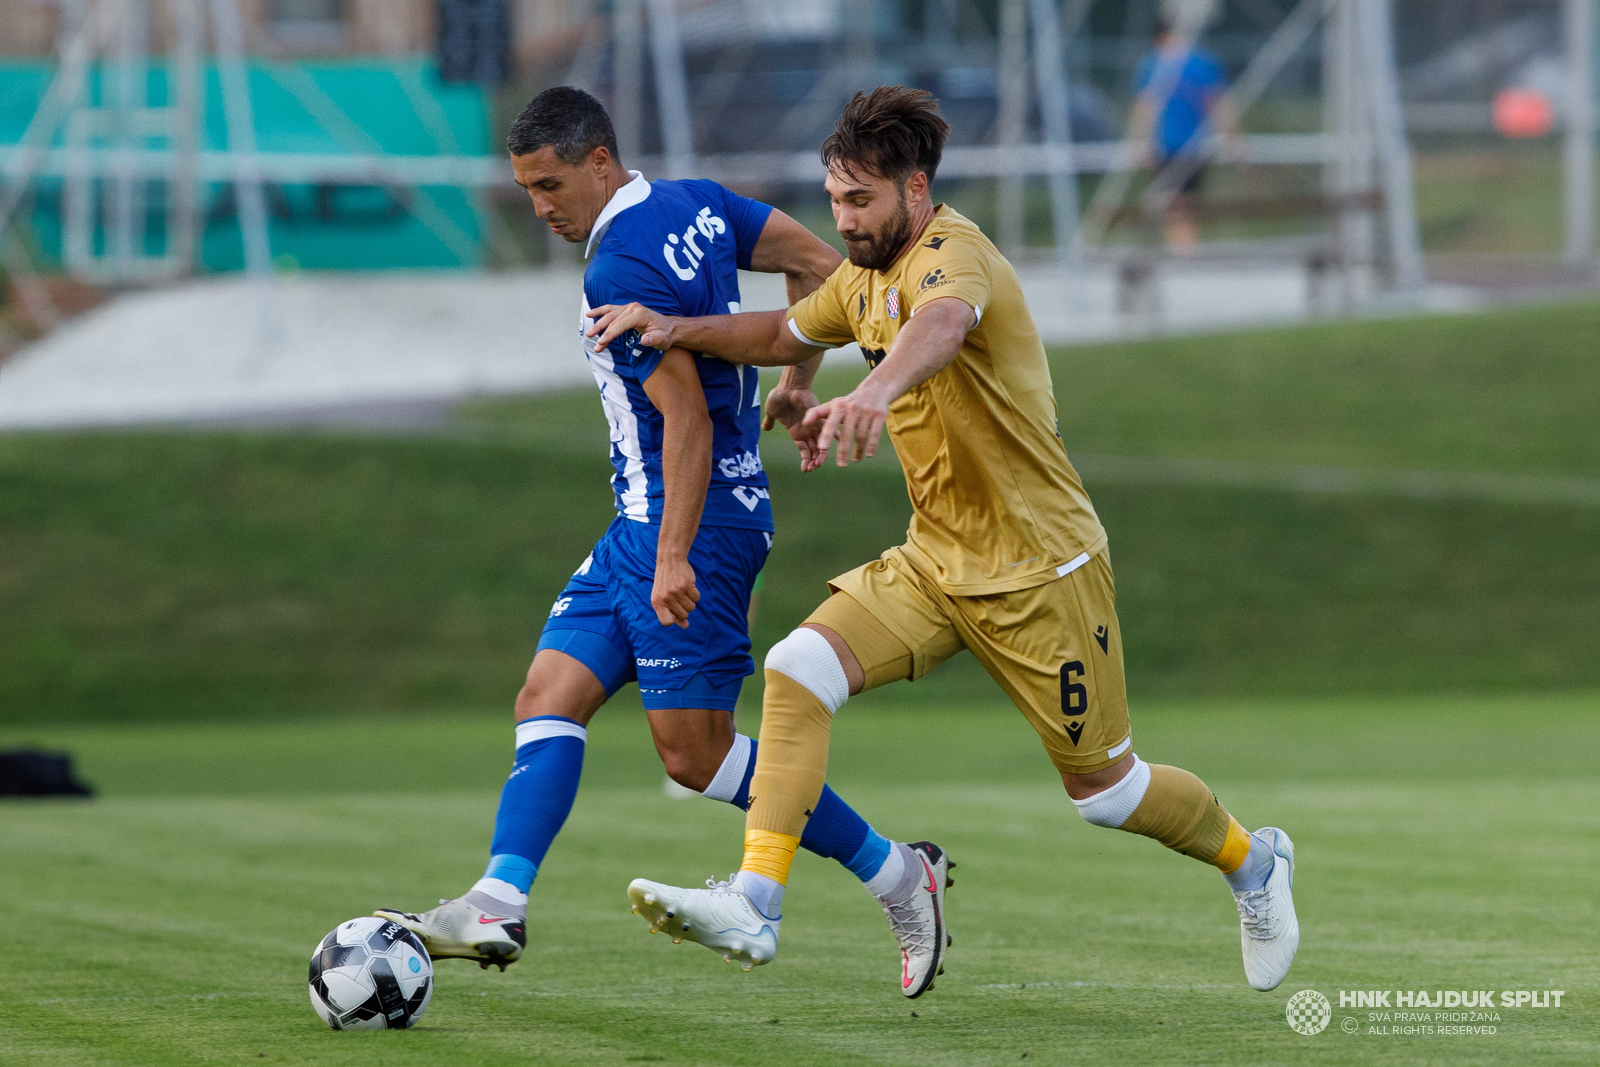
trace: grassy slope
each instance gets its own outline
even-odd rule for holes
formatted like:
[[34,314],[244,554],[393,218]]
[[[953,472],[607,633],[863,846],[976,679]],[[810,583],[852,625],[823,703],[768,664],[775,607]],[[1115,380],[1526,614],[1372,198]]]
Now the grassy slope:
[[[1580,931],[1593,927],[1600,739],[1590,697],[1155,705],[1137,719],[1141,751],[1197,770],[1245,821],[1285,824],[1298,841],[1297,901],[1306,933],[1294,973],[1278,993],[1256,994],[1241,982],[1233,911],[1216,874],[1136,838],[1093,829],[1075,818],[1024,723],[998,701],[925,713],[863,701],[838,723],[832,781],[884,829],[943,841],[961,863],[949,907],[957,943],[939,988],[913,1006],[897,996],[892,945],[875,908],[845,874],[810,856],[798,862],[779,962],[745,977],[698,948],[648,939],[621,896],[628,878],[700,879],[732,862],[740,824],[733,810],[701,800],[665,801],[641,715],[609,710],[597,719],[579,802],[540,879],[530,955],[504,975],[448,962],[423,1027],[405,1034],[329,1034],[304,999],[304,959],[325,929],[376,904],[423,904],[460,886],[482,863],[498,778],[509,757],[503,717],[394,718],[382,731],[349,719],[290,724],[51,727],[26,731],[36,740],[75,747],[106,795],[93,803],[8,804],[0,823],[0,914],[12,950],[0,990],[0,1061],[81,1064],[317,1063],[764,1064],[1045,1064],[1581,1064],[1600,1055],[1600,1030],[1589,1007],[1600,992],[1600,969]],[[1395,1038],[1340,1033],[1300,1038],[1283,1023],[1284,1000],[1297,989],[1476,988],[1564,988],[1563,1009],[1504,1012],[1495,1037]]]
[[[305,710],[501,706],[518,683],[547,604],[609,518],[603,426],[592,394],[476,405],[444,439],[222,434],[38,434],[0,438],[0,720],[284,714]],[[1599,676],[1600,509],[1324,497],[1258,490],[1089,484],[1111,536],[1135,695],[1592,685]],[[1592,358],[1600,305],[1589,303],[1464,317],[1349,324],[1067,350],[1053,357],[1064,436],[1073,452],[1600,476],[1600,364]],[[823,581],[901,539],[909,508],[892,458],[858,471],[797,475],[787,443],[768,437],[780,534],[755,639],[760,647],[788,630],[823,594]],[[955,661],[940,686],[907,690],[909,698],[972,698],[990,691],[973,664]]]
[[[1394,468],[1600,477],[1600,436],[1592,431],[1600,412],[1600,364],[1594,357],[1594,338],[1600,335],[1600,301],[1501,309],[1480,314],[1346,322],[1056,349],[1050,354],[1064,437],[1071,453],[1171,456]],[[464,409],[462,422],[486,436],[586,454],[605,445],[597,400],[583,396],[484,402]],[[825,371],[819,392],[846,390],[860,374],[847,370]],[[768,437],[768,462],[787,467],[789,446]]]

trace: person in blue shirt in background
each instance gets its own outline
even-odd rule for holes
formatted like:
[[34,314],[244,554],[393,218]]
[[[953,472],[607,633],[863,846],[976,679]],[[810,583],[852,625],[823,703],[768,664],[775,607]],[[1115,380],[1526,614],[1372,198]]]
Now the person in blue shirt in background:
[[1155,171],[1176,188],[1163,220],[1166,245],[1181,254],[1193,251],[1198,242],[1198,229],[1192,201],[1202,188],[1210,150],[1208,142],[1213,131],[1227,135],[1229,155],[1242,159],[1243,148],[1235,115],[1227,91],[1227,79],[1219,58],[1195,42],[1197,27],[1190,29],[1182,18],[1181,4],[1167,3],[1152,53],[1142,61],[1135,79],[1136,98],[1130,115],[1128,140],[1135,148],[1137,162]]
[[[673,348],[663,351],[642,346],[635,331],[599,348],[584,338],[590,308],[636,301],[672,314],[699,316],[740,311],[738,269],[783,273],[791,303],[819,288],[843,257],[784,213],[706,180],[651,181],[622,167],[611,120],[600,102],[578,88],[558,87],[537,95],[513,124],[508,140],[514,175],[550,229],[569,243],[583,243],[590,261],[573,319],[573,357],[582,349],[596,380],[609,429],[616,518],[554,602],[515,708],[515,763],[502,791],[487,869],[469,891],[421,914],[383,908],[374,913],[417,932],[433,958],[465,958],[504,970],[526,947],[528,892],[576,797],[590,717],[621,687],[636,680],[658,752],[672,780],[712,798],[747,809],[757,742],[734,731],[733,714],[742,682],[754,670],[747,618],[753,585],[773,544],[772,511],[757,441],[763,425],[757,369]],[[883,838],[833,792],[825,788],[801,844],[848,867],[878,899],[903,947],[915,934],[900,918],[920,871],[907,845]],[[548,937],[551,922],[532,923]]]

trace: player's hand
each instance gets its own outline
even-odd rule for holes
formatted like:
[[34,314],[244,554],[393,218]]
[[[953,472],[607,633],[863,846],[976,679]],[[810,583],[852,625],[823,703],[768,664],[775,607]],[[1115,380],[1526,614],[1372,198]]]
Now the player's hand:
[[782,423],[800,451],[802,472],[809,472],[821,466],[826,455],[815,446],[821,430],[820,423],[806,423],[804,418],[808,410],[818,405],[818,398],[810,389],[788,389],[776,388],[766,397],[762,427],[763,431],[771,430],[777,423]]
[[815,447],[824,459],[830,447],[837,441],[836,460],[838,466],[845,467],[853,460],[858,462],[874,455],[886,420],[889,398],[870,382],[863,382],[852,394],[814,406],[806,414],[803,424],[819,426],[820,430]]
[[688,616],[696,608],[700,595],[697,589],[695,572],[686,558],[681,556],[658,556],[651,598],[651,603],[662,626],[676,625],[681,628],[688,628]]
[[588,311],[588,316],[595,320],[585,331],[586,336],[594,339],[593,351],[601,352],[615,339],[631,329],[640,333],[640,343],[645,347],[666,350],[674,345],[673,317],[657,313],[636,302],[625,305],[605,305]]

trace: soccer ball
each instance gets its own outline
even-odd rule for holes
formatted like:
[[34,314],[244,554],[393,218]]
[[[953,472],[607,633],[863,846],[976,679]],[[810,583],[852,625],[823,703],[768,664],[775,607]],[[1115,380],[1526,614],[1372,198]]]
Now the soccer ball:
[[398,923],[371,916],[345,921],[324,938],[310,959],[309,990],[312,1006],[322,1020],[335,1030],[409,1028],[422,1016],[431,998],[433,969],[429,955],[417,936]]

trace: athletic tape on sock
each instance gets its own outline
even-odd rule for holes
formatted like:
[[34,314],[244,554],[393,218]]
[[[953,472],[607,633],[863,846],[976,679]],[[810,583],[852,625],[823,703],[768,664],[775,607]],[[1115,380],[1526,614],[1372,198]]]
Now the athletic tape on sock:
[[515,747],[519,749],[528,743],[553,737],[571,736],[586,742],[586,728],[573,720],[560,717],[544,716],[523,720],[517,723],[515,729]]
[[712,781],[703,791],[703,795],[710,799],[730,804],[737,794],[750,762],[753,741],[748,735],[736,734],[731,747]]
[[747,830],[745,837],[745,854],[740,870],[762,875],[781,885],[786,885],[789,872],[799,844],[799,837],[764,830]]
[[1133,768],[1116,784],[1085,800],[1072,800],[1081,816],[1091,824],[1111,828],[1120,828],[1140,804],[1149,788],[1151,773],[1149,766],[1135,755]]
[[814,630],[799,627],[770,649],[764,664],[765,668],[782,673],[807,689],[833,713],[849,698],[849,685],[842,665],[828,640]]
[[1236,873],[1248,857],[1253,839],[1251,835],[1234,819],[1230,815],[1227,835],[1223,845],[1216,857],[1210,862],[1225,874]]

